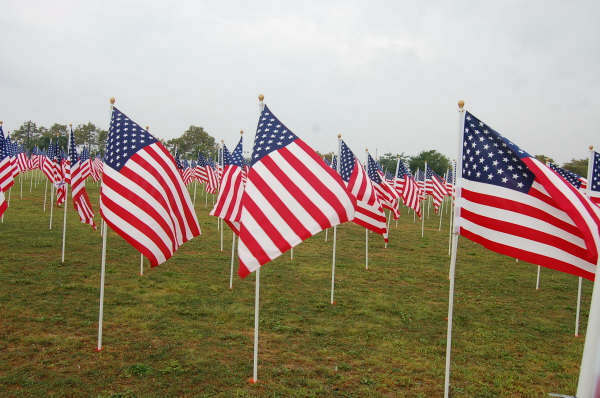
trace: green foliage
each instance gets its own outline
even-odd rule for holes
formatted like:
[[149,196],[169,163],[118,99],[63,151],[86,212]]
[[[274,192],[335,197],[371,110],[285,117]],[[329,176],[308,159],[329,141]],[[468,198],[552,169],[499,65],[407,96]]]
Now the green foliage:
[[566,163],[562,165],[563,168],[571,171],[575,173],[584,178],[587,178],[588,168],[588,159],[586,158],[584,159],[573,159],[569,162]]
[[542,154],[539,154],[534,156],[535,158],[543,163],[551,163],[556,164],[556,162],[552,158]]
[[217,148],[214,137],[210,136],[202,127],[192,125],[179,137],[167,141],[167,146],[172,153],[179,152],[181,157],[195,159],[199,152],[210,158],[214,157],[217,152]]
[[415,171],[417,168],[423,170],[426,162],[427,162],[427,166],[437,173],[438,175],[443,176],[446,172],[450,166],[450,160],[444,155],[440,153],[435,150],[430,150],[428,151],[422,151],[417,155],[410,158],[409,165],[412,171]]
[[404,162],[409,162],[410,157],[403,152],[394,154],[389,152],[380,156],[379,161],[384,171],[390,172],[391,173],[395,173],[398,159]]

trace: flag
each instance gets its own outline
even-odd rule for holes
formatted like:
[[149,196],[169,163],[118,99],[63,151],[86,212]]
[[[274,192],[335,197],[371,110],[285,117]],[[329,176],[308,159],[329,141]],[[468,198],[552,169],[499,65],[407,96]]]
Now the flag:
[[587,185],[587,181],[586,179],[571,171],[560,167],[550,162],[546,164],[558,174],[577,189],[582,191],[582,192],[586,190]]
[[386,222],[386,217],[382,206],[376,195],[373,185],[364,168],[343,140],[340,140],[340,174],[348,189],[356,199],[356,210],[353,222],[383,236],[385,242],[388,242],[388,234]]
[[62,159],[62,152],[57,142],[54,146],[52,163],[53,167],[53,182],[56,188],[56,203],[58,207],[65,202],[66,198],[66,191],[67,185],[64,176],[64,171]]
[[377,196],[384,208],[387,208],[393,212],[395,220],[399,217],[399,195],[387,181],[381,170],[381,166],[369,154],[368,157],[367,173],[373,184]]
[[493,251],[536,264],[593,280],[598,253],[598,231],[600,209],[596,207],[576,189],[545,165],[466,111],[463,138],[462,172],[459,218],[460,234]]
[[238,250],[239,263],[239,276],[244,277],[309,237],[323,230],[352,219],[354,215],[354,206],[355,200],[347,190],[344,183],[338,174],[324,163],[317,153],[292,132],[272,114],[268,107],[264,105],[259,118],[252,156],[252,165],[249,172],[241,204],[242,208]]
[[445,196],[447,195],[447,190],[446,186],[445,181],[430,168],[427,168],[426,175],[427,182],[429,187],[428,194],[433,198],[434,208],[435,213],[437,213]]
[[219,183],[218,178],[217,172],[214,165],[213,161],[207,158],[205,165],[205,169],[207,177],[206,192],[213,194],[217,192]]
[[197,164],[195,170],[195,175],[199,182],[203,183],[208,183],[208,176],[206,166],[206,158],[199,151],[198,155],[198,159]]
[[223,148],[223,161],[224,167],[223,176],[221,180],[219,193],[214,208],[211,210],[210,215],[219,217],[226,221],[233,231],[239,235],[239,222],[241,214],[241,200],[244,189],[243,174],[244,160],[242,155],[243,147],[242,137],[241,136],[239,142],[231,154],[225,145]]
[[592,159],[591,163],[592,170],[590,174],[591,175],[589,183],[589,197],[592,202],[599,206],[600,206],[600,153],[592,150]]
[[8,206],[8,204],[5,198],[4,192],[1,189],[0,191],[0,217],[2,217]]
[[106,147],[104,170],[101,189],[100,208],[102,217],[111,228],[149,259],[151,266],[157,266],[172,256],[180,245],[201,233],[188,191],[182,181],[173,158],[163,145],[147,131],[131,120],[114,106],[113,108]]
[[74,207],[78,213],[81,222],[89,225],[95,229],[94,214],[85,186],[85,180],[83,176],[88,166],[80,161],[77,154],[72,129],[69,136],[69,153],[71,177],[71,188]]
[[7,145],[3,131],[1,123],[0,126],[0,192],[7,192],[14,183],[13,175],[12,170],[11,159],[7,149]]
[[85,147],[83,147],[79,160],[80,164],[79,165],[79,171],[81,180],[84,181],[91,175],[91,167],[92,167],[88,149]]
[[54,152],[52,141],[50,142],[45,155],[41,159],[41,167],[42,171],[46,176],[51,183],[55,182],[54,181],[54,168],[52,159],[53,150]]
[[90,168],[90,174],[95,183],[101,179],[103,170],[103,160],[98,156],[97,156],[91,161]]
[[421,215],[419,187],[417,183],[410,172],[409,167],[398,158],[397,171],[394,181],[395,181],[395,189],[400,195],[405,206],[406,206],[414,210],[416,214],[420,219]]

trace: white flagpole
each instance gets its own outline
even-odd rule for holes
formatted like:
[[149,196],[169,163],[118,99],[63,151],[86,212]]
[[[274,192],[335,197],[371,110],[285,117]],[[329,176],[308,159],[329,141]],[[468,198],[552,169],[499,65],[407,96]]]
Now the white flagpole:
[[103,222],[102,229],[102,246],[101,269],[100,294],[98,332],[98,341],[96,351],[102,351],[102,334],[103,312],[104,286],[105,284],[105,271],[106,255],[107,233],[107,224]]
[[[421,234],[422,239],[424,236],[424,229],[425,209],[425,205],[421,199],[422,209],[422,217]],[[423,178],[423,188],[425,192],[425,197],[427,200],[426,187],[426,183],[427,179],[426,175],[427,169],[427,163],[425,160],[425,164]]]
[[537,270],[536,286],[536,290],[539,290],[540,282],[540,278],[541,266],[538,265]]
[[[440,218],[438,231],[441,231],[442,219],[443,212],[444,208],[445,196],[443,196],[440,209],[439,210],[440,214]],[[447,171],[446,174],[444,177],[444,184],[445,184],[447,177]]]
[[325,229],[325,242],[329,241],[328,240],[328,229]]
[[48,181],[49,180],[45,179],[45,183],[44,198],[44,202],[43,209],[44,213],[46,212],[47,196],[47,189]]
[[[194,188],[193,203],[194,209],[195,207],[196,197],[197,183],[197,182],[198,181],[194,180]],[[195,170],[194,168],[194,172],[195,174]],[[195,179],[195,176],[194,177]]]
[[[455,201],[454,196],[456,195],[452,194],[450,198],[450,223],[449,232],[449,245],[448,254],[450,257],[451,253],[451,248],[452,236],[454,217],[454,207]],[[453,183],[453,191],[455,191],[456,181],[456,175],[457,171],[456,167],[456,163],[454,160],[452,163],[454,180]]]
[[580,311],[581,301],[582,281],[582,277],[579,277],[578,284],[578,293],[577,302],[576,313],[575,328],[575,332],[574,334],[577,338],[579,335],[579,325]]
[[64,263],[65,252],[66,234],[66,230],[67,210],[69,185],[65,182],[66,187],[65,188],[65,195],[64,210],[63,225],[62,244],[61,263]]
[[34,170],[32,170],[34,169],[30,170],[31,175],[30,184],[30,193],[32,192],[33,184]]
[[[101,269],[100,296],[99,312],[98,335],[98,340],[97,351],[102,351],[102,333],[103,311],[104,288],[105,282],[105,271],[106,257],[107,235],[107,225],[105,221],[102,224],[101,236],[102,234],[102,246]],[[112,118],[112,112],[115,101],[113,96],[110,100],[110,113]]]
[[232,289],[233,277],[234,265],[235,253],[235,249],[236,237],[235,232],[232,232],[232,237],[231,256],[230,275],[229,288]]
[[22,171],[19,175],[20,194],[20,200],[22,200],[23,185],[23,181],[22,183],[23,176]]
[[54,188],[54,183],[50,184],[50,189],[51,193],[50,198],[50,213],[49,230],[52,230],[53,212],[53,206]]
[[144,272],[144,258],[142,253],[140,253],[140,276],[143,276]]
[[365,267],[367,271],[368,269],[368,255],[369,243],[368,234],[369,230],[365,228]]
[[[333,242],[332,265],[332,271],[331,288],[331,292],[330,303],[331,305],[335,304],[334,298],[335,280],[335,271],[336,251],[337,225],[333,225]],[[340,165],[340,152],[341,138],[341,134],[338,134],[338,149],[337,154],[336,171],[339,175]]]
[[290,259],[292,262],[294,255],[294,247],[292,247],[290,251]]
[[[454,225],[452,243],[452,249],[450,267],[450,276],[448,318],[447,331],[446,354],[445,378],[444,389],[444,398],[449,398],[451,353],[452,327],[455,270],[459,233],[459,227],[457,218],[459,217],[461,188],[460,183],[462,179],[462,139],[464,127],[464,101],[460,100],[458,103],[459,109],[458,148],[458,152],[455,177],[455,194],[456,196],[454,206]],[[458,176],[459,170],[461,175]]]

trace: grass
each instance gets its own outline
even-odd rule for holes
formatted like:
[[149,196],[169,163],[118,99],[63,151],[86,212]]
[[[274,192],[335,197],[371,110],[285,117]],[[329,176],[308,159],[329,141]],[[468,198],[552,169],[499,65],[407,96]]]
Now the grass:
[[[30,194],[28,179],[23,188],[23,199],[19,200],[19,182],[13,189],[10,206],[0,227],[0,396],[185,397],[430,397],[443,395],[448,295],[448,221],[445,215],[441,232],[437,232],[438,217],[426,219],[425,238],[420,238],[420,226],[404,208],[397,229],[392,221],[389,247],[384,250],[382,238],[370,233],[369,270],[364,269],[364,229],[349,223],[338,228],[335,305],[330,305],[332,233],[326,243],[323,232],[296,247],[292,262],[288,253],[263,267],[261,274],[260,309],[259,384],[247,383],[252,374],[254,307],[254,275],[244,280],[235,277],[233,290],[228,289],[232,232],[224,231],[224,251],[220,252],[216,218],[209,217],[202,192],[198,190],[196,208],[203,234],[184,245],[168,262],[139,276],[139,254],[112,231],[108,236],[104,316],[103,350],[95,353],[98,317],[101,239],[99,232],[79,223],[69,201],[65,264],[60,263],[63,209],[55,209],[53,230],[48,230],[49,212],[43,213],[44,184],[42,180]],[[541,290],[535,291],[536,267],[488,251],[462,238],[458,253],[452,353],[451,390],[454,396],[483,397],[538,397],[550,392],[575,393],[584,337],[573,337],[578,278],[542,268]],[[592,284],[584,281],[580,333],[584,336]],[[88,181],[88,192],[97,211],[98,187]]]

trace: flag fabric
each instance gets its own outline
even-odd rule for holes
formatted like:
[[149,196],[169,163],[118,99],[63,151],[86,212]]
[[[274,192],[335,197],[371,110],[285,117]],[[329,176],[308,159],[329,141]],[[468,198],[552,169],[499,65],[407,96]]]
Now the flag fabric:
[[348,189],[356,199],[356,210],[353,222],[383,236],[385,242],[388,242],[388,234],[386,222],[386,217],[382,206],[377,197],[373,185],[364,168],[343,140],[340,140],[340,174]]
[[548,166],[572,185],[583,192],[587,186],[587,181],[586,179],[571,171],[560,167],[552,163],[547,163]]
[[223,148],[223,163],[224,167],[223,176],[221,180],[218,196],[213,209],[211,210],[210,215],[222,218],[230,227],[235,233],[239,235],[239,222],[241,215],[241,199],[243,195],[244,187],[244,161],[242,153],[243,149],[243,142],[241,136],[239,142],[231,154],[225,145]]
[[30,169],[29,160],[27,154],[22,147],[23,146],[18,145],[20,146],[16,146],[17,154],[17,159],[18,173],[20,174],[25,172],[29,170]]
[[5,140],[6,150],[7,148],[7,153],[10,159],[10,168],[12,175],[13,181],[18,176],[19,172],[17,161],[17,156],[16,143],[12,143],[8,134],[7,135]]
[[421,215],[420,198],[420,191],[418,186],[407,165],[398,158],[397,171],[398,169],[395,179],[395,190],[399,193],[404,205],[412,209],[420,219]]
[[56,202],[57,206],[61,205],[65,202],[66,198],[66,191],[67,185],[63,174],[64,170],[62,166],[62,152],[57,142],[54,146],[52,163],[53,169],[53,182],[56,188]]
[[367,170],[368,175],[373,184],[377,197],[383,206],[383,207],[392,211],[394,215],[394,219],[398,218],[400,214],[398,209],[399,205],[399,195],[387,181],[381,170],[381,166],[369,155],[367,157],[368,161]]
[[592,169],[591,174],[590,181],[588,181],[589,185],[589,197],[592,202],[599,206],[600,206],[600,153],[592,150],[592,160],[591,165]]
[[576,189],[548,167],[466,111],[463,138],[462,172],[459,220],[460,234],[493,251],[536,264],[593,280],[598,253],[598,230],[600,210]]
[[54,151],[52,142],[50,142],[45,155],[41,159],[41,167],[42,171],[47,178],[52,184],[54,181],[54,168],[52,158],[53,151]]
[[448,168],[448,170],[446,174],[446,187],[447,195],[453,197],[454,197],[454,182],[455,184],[454,177],[454,161],[452,161],[452,165]]
[[98,182],[101,179],[103,170],[103,160],[99,157],[97,156],[91,161],[90,166],[90,174],[94,182]]
[[85,186],[85,180],[83,177],[87,165],[81,162],[76,151],[73,132],[71,130],[69,138],[69,153],[71,177],[71,188],[74,207],[78,213],[81,222],[89,225],[96,230],[96,226],[94,220],[94,213]]
[[197,163],[195,170],[195,175],[199,182],[204,183],[208,183],[208,176],[207,172],[206,165],[207,164],[206,159],[203,154],[199,152],[198,154],[198,158]]
[[0,217],[2,217],[2,216],[8,207],[8,204],[5,198],[4,192],[1,189],[0,192]]
[[114,106],[113,108],[107,141],[101,189],[100,208],[102,217],[111,228],[145,256],[153,267],[166,261],[185,242],[201,233],[188,191],[182,181],[173,158],[163,145],[147,131],[131,120]]
[[341,178],[331,167],[327,166],[314,150],[299,138],[271,113],[268,107],[264,106],[259,117],[252,157],[252,161],[241,203],[242,207],[238,250],[239,264],[238,274],[243,278],[266,263],[318,232],[350,220],[354,217],[355,200],[347,190]]
[[89,156],[89,152],[87,148],[83,146],[79,159],[79,171],[81,180],[85,181],[91,174],[91,163],[92,163]]
[[1,123],[0,125],[0,192],[7,192],[11,187],[14,183],[13,175],[12,170],[11,159],[7,149],[7,144],[5,140]]
[[217,172],[213,161],[207,158],[205,166],[205,169],[207,177],[207,183],[205,188],[207,193],[213,194],[217,192],[219,183],[218,178]]
[[426,175],[427,181],[430,188],[428,193],[433,199],[434,209],[435,213],[437,213],[445,196],[447,195],[447,190],[446,186],[445,181],[430,168],[427,168]]

